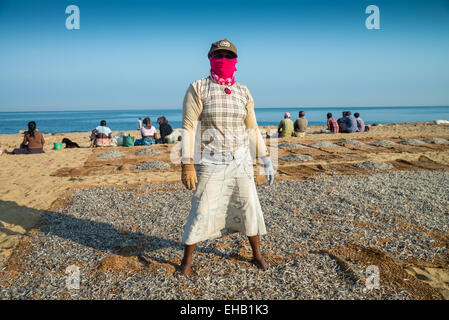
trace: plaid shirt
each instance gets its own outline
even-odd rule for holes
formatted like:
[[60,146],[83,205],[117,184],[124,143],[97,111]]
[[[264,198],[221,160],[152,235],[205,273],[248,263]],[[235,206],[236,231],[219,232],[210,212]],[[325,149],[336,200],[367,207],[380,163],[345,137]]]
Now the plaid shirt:
[[329,130],[333,133],[338,133],[339,131],[339,126],[337,122],[333,117],[329,118],[327,123],[328,127],[328,131]]
[[[246,87],[236,82],[231,86],[221,85],[209,77],[199,80],[201,89],[201,98],[203,105],[203,109],[199,119],[201,122],[201,137],[203,137],[201,144],[201,148],[203,152],[214,154],[225,152],[232,152],[242,148],[248,148],[248,141],[245,123],[244,122],[247,114],[246,109],[249,99]],[[231,94],[225,93],[225,88],[231,89]]]
[[192,82],[184,96],[183,107],[181,162],[186,163],[191,163],[192,158],[195,163],[201,163],[198,161],[217,163],[229,163],[236,157],[244,151],[250,151],[251,157],[262,158],[268,156],[268,151],[258,127],[254,110],[254,101],[247,87],[238,83],[231,86],[220,85],[210,77]]

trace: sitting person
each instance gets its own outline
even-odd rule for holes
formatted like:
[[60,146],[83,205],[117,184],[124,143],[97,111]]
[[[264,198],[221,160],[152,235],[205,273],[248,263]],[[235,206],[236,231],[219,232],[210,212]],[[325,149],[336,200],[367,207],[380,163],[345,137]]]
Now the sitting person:
[[300,111],[298,115],[299,116],[296,120],[294,124],[294,136],[299,137],[304,137],[305,135],[308,124],[308,122],[306,118],[305,117],[305,113],[304,111]]
[[19,148],[17,148],[10,152],[4,150],[5,154],[29,154],[44,153],[43,147],[45,142],[43,135],[37,130],[35,121],[28,122],[28,131],[25,131],[24,135],[24,139],[22,143]]
[[95,147],[93,146],[100,147],[109,146],[111,142],[112,138],[112,132],[110,128],[106,126],[106,122],[107,121],[103,120],[100,122],[100,126],[96,127],[92,132],[90,139],[91,139],[91,147]]
[[141,132],[142,138],[140,139],[136,139],[135,143],[134,144],[135,146],[142,145],[150,145],[155,144],[156,132],[157,131],[155,127],[151,125],[151,119],[147,116],[143,121],[143,125],[145,125],[141,128]]
[[290,113],[288,112],[287,111],[284,115],[284,119],[280,121],[278,128],[278,138],[287,137],[293,136],[292,135],[294,128],[292,120],[290,118]]
[[161,143],[162,144],[167,143],[169,144],[174,143],[175,139],[174,134],[174,132],[167,119],[163,116],[162,116],[157,119],[157,120],[159,124],[159,128],[160,138],[156,140],[157,143]]
[[351,113],[350,111],[344,111],[343,113],[343,117],[341,118],[337,121],[340,127],[340,132],[345,133],[352,133],[357,132],[357,122],[355,118]]
[[345,116],[346,112],[345,110],[342,114],[342,117],[338,119],[337,118],[337,123],[339,126],[339,131],[341,134],[344,130],[344,126],[343,117]]
[[360,117],[359,113],[355,113],[354,116],[356,118],[357,124],[357,131],[360,132],[365,132],[365,124],[363,119],[361,118]]
[[327,130],[331,131],[329,132],[332,133],[339,133],[339,126],[337,121],[332,117],[332,113],[328,113],[327,116],[327,126],[328,124]]
[[332,113],[327,113],[327,129],[321,129],[321,133],[329,133],[334,134],[339,133],[339,125],[337,121],[332,117]]

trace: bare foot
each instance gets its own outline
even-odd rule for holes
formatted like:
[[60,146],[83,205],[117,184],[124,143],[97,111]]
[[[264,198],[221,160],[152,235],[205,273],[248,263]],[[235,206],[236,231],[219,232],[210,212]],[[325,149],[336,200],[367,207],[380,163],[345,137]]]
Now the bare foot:
[[187,262],[183,259],[181,263],[180,268],[179,270],[175,272],[175,276],[190,276],[191,272],[192,262]]
[[270,267],[268,263],[265,261],[263,257],[259,257],[261,258],[253,258],[251,262],[256,265],[259,269],[266,270]]

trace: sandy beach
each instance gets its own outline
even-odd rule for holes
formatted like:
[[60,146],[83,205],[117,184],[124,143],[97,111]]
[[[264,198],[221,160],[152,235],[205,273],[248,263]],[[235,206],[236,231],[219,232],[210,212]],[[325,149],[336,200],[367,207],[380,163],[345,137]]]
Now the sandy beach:
[[[145,147],[123,147],[89,148],[89,132],[43,134],[46,142],[44,155],[0,155],[0,299],[64,299],[68,298],[97,299],[178,299],[183,297],[197,299],[449,299],[449,200],[447,196],[449,185],[449,126],[424,122],[372,126],[369,132],[349,134],[316,134],[323,126],[309,126],[306,136],[267,140],[278,170],[273,190],[267,187],[259,165],[254,167],[262,208],[266,216],[269,234],[263,238],[263,249],[272,265],[270,271],[261,274],[248,261],[250,250],[242,237],[235,235],[204,243],[199,250],[197,266],[193,278],[175,282],[172,275],[181,258],[181,237],[183,224],[189,208],[190,191],[184,189],[180,180],[180,165],[170,162],[170,152],[180,144]],[[65,267],[76,263],[83,271],[82,289],[74,295],[65,288]],[[365,267],[378,264],[381,272],[381,290],[364,292]],[[11,150],[22,142],[22,134],[0,136],[0,148]],[[83,148],[52,150],[53,144],[67,137]],[[242,281],[253,281],[242,290],[236,285]],[[260,290],[260,284],[267,284],[267,291]],[[224,281],[214,283],[213,275]],[[136,136],[136,130],[127,132]],[[291,276],[294,282],[285,282]],[[157,150],[144,153],[144,149]]]

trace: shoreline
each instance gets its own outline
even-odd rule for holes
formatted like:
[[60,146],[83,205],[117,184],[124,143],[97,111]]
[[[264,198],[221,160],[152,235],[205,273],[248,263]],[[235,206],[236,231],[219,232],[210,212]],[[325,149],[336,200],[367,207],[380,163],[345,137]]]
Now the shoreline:
[[[364,123],[370,127],[370,128],[375,127],[405,126],[429,125],[431,126],[435,125],[436,126],[449,128],[449,124],[442,124],[438,125],[431,121],[413,121],[411,122],[400,122],[378,123]],[[43,137],[66,135],[78,135],[82,134],[90,136],[91,131],[74,131],[60,132],[62,131],[54,132],[40,132],[45,136]],[[319,130],[328,127],[324,124],[322,125],[309,125],[307,129],[307,134],[316,135],[320,135]],[[27,129],[22,129],[15,133],[0,133],[0,147],[2,144],[2,140],[9,136],[22,135]],[[130,130],[112,130],[112,134],[113,136],[121,132],[132,134],[140,135],[140,130],[136,129],[132,129]],[[260,130],[267,129],[277,129],[277,124],[273,125],[259,125]],[[369,136],[369,132],[357,132],[351,134],[361,134]],[[174,127],[173,128],[174,131],[178,131],[182,128]],[[158,134],[160,129],[157,129]],[[155,127],[157,128],[157,124]]]

